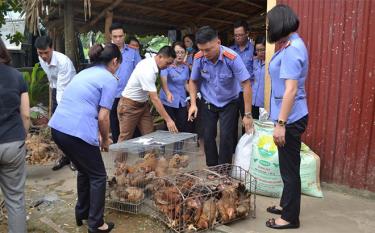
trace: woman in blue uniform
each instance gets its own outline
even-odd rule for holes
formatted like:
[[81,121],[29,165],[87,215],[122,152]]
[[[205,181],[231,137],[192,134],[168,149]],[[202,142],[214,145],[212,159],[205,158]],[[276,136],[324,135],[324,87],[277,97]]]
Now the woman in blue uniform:
[[267,40],[271,43],[275,43],[279,45],[280,49],[275,53],[270,62],[269,71],[272,85],[270,115],[271,119],[275,122],[275,126],[273,135],[274,141],[278,148],[280,171],[284,186],[279,208],[275,206],[267,208],[267,211],[276,214],[281,214],[281,217],[274,219],[270,219],[266,222],[266,226],[271,228],[278,229],[298,228],[300,224],[299,220],[301,195],[300,166],[300,161],[301,135],[306,129],[308,118],[308,112],[305,88],[305,82],[308,72],[308,55],[306,47],[303,41],[297,33],[299,25],[299,19],[290,7],[284,5],[277,5],[267,13],[267,19],[268,24],[267,33]]
[[89,56],[93,66],[78,73],[66,88],[60,103],[50,121],[49,125],[52,129],[52,136],[57,145],[69,158],[76,166],[78,171],[77,182],[77,188],[78,198],[75,210],[76,222],[78,226],[82,226],[82,220],[88,220],[88,225],[89,233],[109,232],[114,228],[114,223],[105,223],[103,219],[105,201],[106,181],[106,173],[100,150],[107,151],[110,143],[109,134],[109,115],[116,95],[116,91],[118,84],[118,79],[114,74],[118,68],[122,60],[122,56],[118,47],[114,44],[109,43],[104,48],[100,45],[95,45],[90,49]]
[[186,100],[187,82],[189,79],[189,69],[188,65],[184,63],[184,59],[186,55],[186,50],[184,44],[180,42],[175,42],[172,47],[176,53],[176,57],[173,64],[168,67],[160,72],[162,87],[160,91],[160,98],[163,105],[168,114],[174,121],[179,132],[187,132],[187,113]]
[[265,68],[265,47],[266,39],[264,35],[258,35],[255,41],[254,51],[256,52],[256,56],[254,60],[253,61],[253,72],[252,95],[252,115],[254,119],[259,119],[259,108],[263,108],[264,106],[264,90]]

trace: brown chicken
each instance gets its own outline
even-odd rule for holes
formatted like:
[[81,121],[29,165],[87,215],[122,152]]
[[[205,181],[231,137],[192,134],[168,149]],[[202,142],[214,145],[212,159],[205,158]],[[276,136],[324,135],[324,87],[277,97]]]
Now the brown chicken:
[[222,191],[222,195],[220,199],[217,203],[217,207],[220,218],[222,223],[226,223],[232,220],[236,217],[236,205],[238,198],[237,191],[235,186],[227,186],[227,188]]
[[175,169],[183,168],[187,167],[189,163],[189,157],[187,155],[181,156],[179,154],[175,154],[169,161],[169,167],[172,168],[177,168]]
[[142,189],[135,187],[129,187],[125,189],[128,194],[127,199],[131,202],[136,202],[140,201],[144,199],[144,193]]
[[207,229],[213,226],[214,223],[216,219],[217,211],[217,210],[214,198],[210,198],[203,203],[202,213],[201,213],[199,218],[197,224],[196,223],[197,228],[202,229]]

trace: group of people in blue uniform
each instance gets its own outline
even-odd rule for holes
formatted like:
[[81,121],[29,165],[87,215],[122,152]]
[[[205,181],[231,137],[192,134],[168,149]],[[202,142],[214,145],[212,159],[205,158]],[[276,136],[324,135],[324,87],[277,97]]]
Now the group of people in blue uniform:
[[[232,162],[233,149],[237,143],[238,119],[242,119],[243,133],[253,133],[253,119],[259,118],[259,109],[264,107],[265,59],[265,47],[266,41],[277,44],[280,49],[274,54],[269,64],[269,72],[271,80],[270,118],[275,123],[274,140],[279,152],[280,171],[284,185],[280,206],[268,207],[267,211],[274,214],[281,214],[280,218],[268,220],[265,226],[276,229],[299,228],[299,222],[301,187],[299,175],[301,136],[307,125],[308,113],[305,86],[308,69],[308,54],[305,44],[298,34],[299,20],[295,13],[287,5],[277,5],[267,13],[267,36],[259,35],[254,42],[249,39],[249,28],[245,21],[236,22],[233,29],[235,42],[233,46],[227,47],[222,44],[217,31],[209,26],[200,27],[194,35],[186,35],[181,42],[175,42],[170,46],[163,47],[155,57],[142,60],[138,49],[133,45],[125,44],[125,31],[121,24],[113,24],[110,30],[112,42],[105,45],[94,45],[89,52],[91,65],[74,76],[66,86],[49,123],[54,141],[78,170],[77,184],[78,198],[75,210],[76,222],[79,227],[87,220],[88,232],[110,232],[114,227],[114,223],[104,221],[104,205],[106,185],[106,172],[100,151],[107,151],[111,143],[129,139],[137,126],[142,134],[152,131],[152,118],[149,112],[148,99],[152,102],[157,110],[165,120],[168,130],[174,133],[196,131],[203,140],[207,167]],[[0,155],[3,156],[3,147],[12,140],[5,139],[0,129]],[[157,94],[155,82],[160,73],[161,89]],[[220,146],[216,144],[218,121],[220,129]],[[198,132],[194,127],[194,123],[199,123]],[[21,142],[25,137],[14,137]],[[20,179],[21,184],[23,188],[24,179]]]

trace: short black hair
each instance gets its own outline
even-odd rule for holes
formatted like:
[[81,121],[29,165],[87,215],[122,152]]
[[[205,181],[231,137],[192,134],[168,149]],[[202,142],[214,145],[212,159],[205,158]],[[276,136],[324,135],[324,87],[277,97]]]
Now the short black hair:
[[249,27],[249,26],[247,22],[243,20],[238,20],[240,21],[236,21],[234,24],[234,29],[241,27],[243,27],[246,33],[247,32],[250,30]]
[[267,34],[267,39],[269,43],[274,43],[287,36],[291,33],[297,31],[299,27],[299,20],[297,16],[294,12],[290,7],[286,5],[281,4],[272,8],[267,14],[268,23]]
[[217,38],[218,38],[218,32],[214,29],[209,26],[204,26],[200,28],[199,28],[195,36],[197,45],[198,44],[204,44],[213,40]]
[[38,49],[43,49],[43,50],[48,48],[52,48],[52,39],[48,36],[41,36],[37,38],[34,44],[34,46]]
[[254,45],[261,44],[266,45],[266,39],[265,35],[261,34],[262,35],[259,35],[256,37]]
[[113,23],[112,24],[109,30],[111,34],[113,32],[111,31],[118,29],[122,29],[125,34],[125,30],[122,24],[117,22],[115,22]]
[[139,40],[134,36],[129,36],[126,41],[127,45],[128,44],[132,41],[133,41],[137,42],[140,47],[141,45],[141,44]]
[[171,46],[164,46],[158,51],[157,55],[163,55],[161,56],[176,58],[176,54],[174,50]]

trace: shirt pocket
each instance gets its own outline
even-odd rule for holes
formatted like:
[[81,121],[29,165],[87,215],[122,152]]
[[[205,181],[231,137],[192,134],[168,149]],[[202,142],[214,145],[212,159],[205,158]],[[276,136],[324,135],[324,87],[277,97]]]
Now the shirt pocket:
[[232,74],[230,73],[222,73],[224,74],[219,74],[219,84],[222,85],[229,86],[227,85],[232,85],[234,82],[234,78]]
[[203,80],[207,81],[205,82],[210,82],[210,73],[207,71],[202,70],[200,73]]

